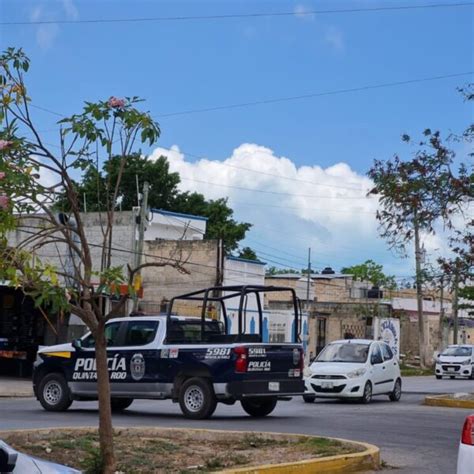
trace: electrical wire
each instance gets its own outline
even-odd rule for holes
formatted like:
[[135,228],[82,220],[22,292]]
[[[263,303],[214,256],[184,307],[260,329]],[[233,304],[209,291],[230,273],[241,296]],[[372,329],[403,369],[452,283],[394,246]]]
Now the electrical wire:
[[411,10],[420,10],[440,8],[453,8],[473,6],[473,2],[458,2],[456,3],[443,3],[394,6],[388,6],[361,8],[331,9],[296,10],[292,11],[272,12],[258,12],[226,14],[200,15],[164,16],[146,17],[124,18],[81,19],[15,21],[6,21],[0,22],[0,26],[16,26],[60,24],[95,24],[128,23],[161,22],[196,21],[206,21],[240,19],[256,18],[293,17],[298,17],[333,14],[365,13],[372,12],[406,11]]

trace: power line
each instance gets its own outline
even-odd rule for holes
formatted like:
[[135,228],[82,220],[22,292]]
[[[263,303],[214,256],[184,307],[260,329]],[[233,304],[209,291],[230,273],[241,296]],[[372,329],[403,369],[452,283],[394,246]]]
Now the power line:
[[[180,177],[181,180],[201,183],[214,186],[236,189],[245,191],[262,193],[276,195],[283,195],[297,197],[302,197],[320,199],[341,199],[348,200],[361,199],[366,200],[371,198],[365,196],[356,196],[352,197],[348,196],[313,195],[309,194],[295,194],[288,192],[284,192],[264,190],[248,188],[240,186],[226,184],[216,183],[198,179],[192,178],[186,178]],[[346,189],[357,189],[355,188],[343,188]],[[337,185],[334,187],[338,187]]]
[[317,10],[288,11],[276,12],[260,12],[233,14],[195,15],[145,17],[127,18],[82,19],[70,20],[44,20],[22,21],[8,21],[0,22],[0,26],[40,25],[57,24],[93,24],[118,23],[170,22],[187,21],[198,21],[221,20],[256,18],[287,17],[300,17],[304,16],[309,17],[316,15],[360,13],[417,10],[441,8],[449,8],[473,6],[473,2],[459,2],[457,3],[442,3],[418,5],[379,7]]
[[[300,210],[302,207],[290,206],[283,206],[267,204],[254,203],[238,201],[232,199],[232,202],[240,206],[263,207],[281,209],[296,210]],[[360,214],[375,215],[375,213],[370,211],[366,211],[350,209],[345,210],[341,209],[335,210],[337,209],[331,209],[313,208],[313,207],[309,209],[312,211],[317,211],[331,213],[348,213],[353,214],[355,213]]]
[[472,75],[473,71],[443,75],[400,81],[396,81],[363,86],[329,91],[311,93],[299,95],[275,98],[223,105],[219,106],[191,109],[163,114],[158,115],[159,118],[163,118],[208,112],[242,108],[285,102],[294,101],[312,98],[350,93],[377,89],[425,82]]

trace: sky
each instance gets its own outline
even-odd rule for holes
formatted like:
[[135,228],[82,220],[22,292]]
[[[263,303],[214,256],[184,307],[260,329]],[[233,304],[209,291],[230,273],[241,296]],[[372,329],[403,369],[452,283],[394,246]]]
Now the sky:
[[[375,159],[389,159],[395,154],[408,158],[415,149],[399,140],[404,132],[417,138],[425,128],[440,129],[444,136],[463,130],[474,119],[473,106],[465,103],[456,88],[474,80],[473,74],[388,87],[383,84],[474,72],[474,6],[336,13],[308,14],[311,10],[339,10],[436,4],[441,1],[340,0],[324,1],[204,1],[0,0],[0,22],[118,19],[294,12],[292,16],[78,24],[0,25],[0,49],[10,46],[23,47],[32,62],[27,81],[33,104],[66,116],[80,110],[83,101],[138,95],[146,100],[143,106],[159,121],[162,133],[157,146],[142,150],[153,158],[163,154],[169,157],[171,170],[181,172],[181,189],[201,192],[209,198],[227,197],[237,220],[254,224],[243,244],[252,247],[263,261],[275,266],[301,268],[306,265],[308,247],[312,247],[312,268],[332,266],[335,270],[371,259],[383,264],[386,271],[401,278],[413,275],[413,260],[393,254],[378,234],[375,213],[378,203],[365,197],[371,183],[365,175]],[[49,143],[57,143],[57,115],[36,109],[35,120]],[[446,245],[439,236],[423,236],[428,258],[444,252]],[[206,111],[199,110],[231,105],[306,95],[314,97]],[[458,149],[460,157],[467,155],[467,145]]]

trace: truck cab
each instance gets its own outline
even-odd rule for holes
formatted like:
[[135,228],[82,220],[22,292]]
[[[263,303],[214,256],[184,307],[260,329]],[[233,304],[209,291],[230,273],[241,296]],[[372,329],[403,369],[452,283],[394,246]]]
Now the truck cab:
[[[253,416],[265,416],[272,412],[278,401],[304,394],[303,369],[303,349],[299,339],[299,324],[300,312],[294,291],[288,288],[274,287],[239,286],[210,288],[172,298],[166,315],[131,316],[109,320],[105,329],[107,344],[112,410],[119,411],[128,408],[134,399],[170,399],[178,403],[184,415],[189,418],[199,419],[211,417],[218,403],[231,405],[239,401],[246,412]],[[65,410],[76,400],[97,400],[97,380],[94,337],[89,333],[71,343],[39,349],[34,369],[33,382],[35,393],[42,406],[49,411]],[[266,291],[290,291],[294,297],[294,325],[293,340],[282,343],[263,342],[262,302],[261,298]],[[257,329],[252,333],[246,330],[246,315],[245,306],[249,293],[257,299],[259,309]],[[202,305],[201,317],[187,317],[174,315],[173,308],[178,300],[198,302]],[[238,320],[234,332],[230,331],[225,302],[231,299],[239,301]],[[208,317],[209,304],[220,304],[220,312]]]

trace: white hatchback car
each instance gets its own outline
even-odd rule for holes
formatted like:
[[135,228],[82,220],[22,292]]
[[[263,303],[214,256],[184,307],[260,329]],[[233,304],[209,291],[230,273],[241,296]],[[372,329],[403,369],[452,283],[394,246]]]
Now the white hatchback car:
[[466,419],[463,428],[459,447],[457,465],[457,474],[472,474],[474,471],[474,415],[469,415]]
[[450,378],[461,377],[474,378],[474,345],[462,345],[451,345],[441,352],[436,359],[435,375],[437,379],[440,379],[444,376],[449,376]]
[[304,397],[305,402],[313,402],[316,397],[333,398],[348,398],[357,399],[364,403],[369,403],[374,395],[388,395],[391,401],[400,401],[402,390],[402,384],[399,365],[397,360],[389,346],[385,342],[361,339],[335,341],[327,345],[305,371],[305,381],[306,391]]

